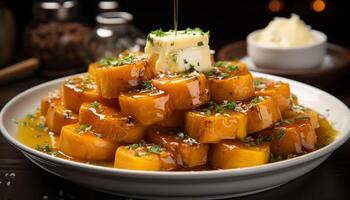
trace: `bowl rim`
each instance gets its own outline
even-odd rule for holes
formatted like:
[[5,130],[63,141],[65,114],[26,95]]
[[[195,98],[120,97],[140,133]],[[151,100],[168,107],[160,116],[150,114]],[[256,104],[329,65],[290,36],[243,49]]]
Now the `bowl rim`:
[[[243,168],[220,170],[192,171],[153,171],[135,170],[111,168],[72,161],[61,158],[51,156],[45,153],[38,151],[27,146],[19,141],[9,133],[4,124],[4,119],[8,111],[15,103],[31,93],[33,91],[48,87],[62,82],[70,76],[69,76],[43,83],[24,91],[13,98],[3,107],[0,113],[0,130],[5,139],[12,145],[23,152],[27,153],[31,156],[46,160],[57,165],[64,165],[65,168],[72,168],[89,172],[93,172],[97,174],[108,174],[113,176],[126,177],[130,177],[160,179],[193,179],[214,178],[238,176],[244,176],[279,170],[302,164],[314,160],[331,153],[347,141],[350,136],[350,126],[348,126],[346,131],[340,133],[332,143],[322,148],[310,153],[294,158],[273,163],[269,163],[264,165]],[[344,117],[350,121],[350,110],[344,103],[332,95],[324,91],[310,85],[289,79],[273,75],[256,72],[252,72],[253,75],[258,76],[264,76],[268,78],[276,79],[305,87],[327,96],[337,103],[342,109],[346,109],[347,113]],[[79,73],[71,76],[81,75]]]
[[262,49],[271,50],[288,51],[304,50],[318,46],[320,46],[327,43],[328,39],[327,35],[324,33],[320,31],[312,29],[311,31],[313,35],[320,39],[314,43],[305,45],[291,47],[287,47],[269,46],[257,43],[253,38],[254,37],[264,29],[258,29],[248,34],[248,35],[246,39],[247,43],[247,46],[251,46],[250,45],[261,48]]

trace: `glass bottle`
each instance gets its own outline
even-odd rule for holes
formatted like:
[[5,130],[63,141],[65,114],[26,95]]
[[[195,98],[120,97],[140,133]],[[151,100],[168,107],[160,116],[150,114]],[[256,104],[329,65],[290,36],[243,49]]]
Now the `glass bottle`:
[[139,51],[145,43],[144,38],[144,34],[134,26],[131,23],[133,19],[132,13],[124,12],[104,12],[97,15],[96,19],[97,25],[95,29],[91,32],[91,35],[87,45],[88,54],[91,62],[93,62],[107,56],[115,56],[122,52],[126,50],[133,51]]
[[80,19],[78,19],[78,8],[77,1],[71,0],[67,1],[47,1],[35,2],[33,6],[33,19],[27,28],[25,34],[25,45],[27,54],[33,57],[39,58],[41,71],[44,75],[55,77],[77,72],[86,68],[86,52],[84,49],[85,45],[90,33],[90,28],[84,25]]

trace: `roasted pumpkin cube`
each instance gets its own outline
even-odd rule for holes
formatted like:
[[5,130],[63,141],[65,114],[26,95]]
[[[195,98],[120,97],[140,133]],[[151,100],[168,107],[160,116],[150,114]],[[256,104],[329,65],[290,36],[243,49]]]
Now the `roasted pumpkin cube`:
[[64,82],[63,89],[63,98],[64,104],[66,108],[71,110],[77,114],[82,103],[86,102],[90,102],[97,101],[110,106],[117,107],[118,103],[117,99],[108,99],[104,98],[97,92],[96,85],[95,81],[88,75],[82,75],[80,76],[76,76],[68,79]]
[[176,168],[176,163],[171,153],[158,145],[150,144],[142,144],[134,144],[126,146],[120,146],[117,150],[115,154],[115,158],[114,167],[117,168],[137,170],[158,171],[164,171],[171,170]]
[[[219,102],[223,102],[224,100],[235,101],[240,101],[245,100],[250,98],[254,95],[254,91],[253,78],[250,72],[244,71],[246,72],[241,72],[237,74],[235,73],[220,73],[216,76],[212,76],[209,78],[209,82],[212,100]],[[221,74],[226,74],[224,75]]]
[[80,124],[76,123],[76,124],[67,125],[63,127],[58,143],[58,149],[67,155],[76,159],[89,160],[108,160],[113,159],[116,150],[119,145],[115,142],[104,138],[99,134],[91,131],[91,126],[84,124]]
[[129,92],[121,94],[119,98],[119,103],[123,114],[132,116],[139,123],[146,126],[159,122],[166,119],[171,113],[171,109],[170,98],[169,94],[159,90],[151,90],[149,91],[141,91]]
[[173,110],[171,114],[166,119],[156,123],[156,125],[158,125],[164,127],[183,127],[184,125],[184,123],[185,115],[187,111],[185,110]]
[[94,131],[101,134],[106,138],[110,140],[115,141],[119,143],[135,143],[139,141],[144,135],[145,131],[145,127],[141,126],[141,125],[134,121],[132,117],[123,115],[122,113],[118,111],[113,108],[106,106],[95,101],[91,103],[83,103],[80,108],[79,115],[79,124],[87,124],[91,125]]
[[209,88],[206,77],[202,74],[195,74],[191,75],[187,75],[169,76],[157,79],[152,79],[152,84],[158,89],[164,91],[170,95],[170,99],[175,110],[183,110],[195,108],[208,102],[210,98]]
[[250,145],[246,144],[239,140],[223,140],[216,144],[212,144],[212,148],[211,165],[215,168],[222,169],[226,169],[248,167],[255,166],[264,164],[268,163],[270,155],[270,148],[268,144],[264,144]]
[[285,119],[306,118],[310,118],[311,121],[314,128],[318,128],[320,127],[318,113],[312,110],[313,109],[306,108],[300,105],[293,105],[292,108],[286,110],[282,112],[282,117]]
[[61,102],[61,95],[58,89],[53,91],[48,93],[49,94],[45,96],[41,99],[40,108],[40,114],[44,116],[46,116],[46,114],[51,104],[60,104]]
[[294,119],[284,120],[278,123],[273,127],[269,129],[262,131],[261,134],[271,136],[271,150],[274,155],[279,155],[286,156],[289,154],[300,154],[306,151],[310,151],[315,150],[315,146],[317,141],[317,136],[314,128],[310,119],[308,118],[296,118]]
[[279,109],[278,106],[273,98],[269,97],[264,97],[260,96],[254,98],[248,102],[242,104],[243,109],[246,110],[246,113],[248,117],[248,127],[247,129],[248,133],[252,133],[257,132],[272,126],[274,123],[281,120],[281,114]]
[[292,102],[291,101],[291,94],[289,84],[287,83],[278,82],[263,78],[254,78],[255,91],[255,95],[258,96],[270,96],[275,99],[276,102],[279,107],[280,111],[283,111],[289,108],[290,108]]
[[154,127],[147,131],[146,137],[148,141],[155,144],[159,144],[175,155],[176,161],[178,165],[188,167],[193,167],[202,165],[206,164],[207,160],[207,156],[209,148],[209,144],[203,144],[199,143],[194,139],[190,137],[186,134],[173,129]]
[[215,107],[214,110],[210,110],[202,109],[204,110],[193,111],[187,112],[185,120],[185,130],[189,135],[191,137],[195,139],[201,143],[217,143],[221,140],[225,139],[244,138],[247,133],[247,125],[248,119],[246,113],[237,112],[229,110],[222,113],[215,112]]
[[62,127],[69,124],[73,124],[78,122],[78,116],[70,110],[64,107],[65,106],[61,103],[57,102],[54,104],[50,104],[50,105],[46,114],[45,123],[45,124],[50,130],[52,132],[58,135],[62,132],[61,131]]
[[131,56],[127,56],[119,58],[114,58],[112,57],[103,59],[98,63],[94,65],[90,65],[92,69],[88,70],[95,75],[96,81],[98,89],[103,97],[108,99],[115,98],[119,96],[121,92],[128,91],[140,85],[142,80],[146,80],[152,78],[152,73],[149,68],[148,61],[141,57]]

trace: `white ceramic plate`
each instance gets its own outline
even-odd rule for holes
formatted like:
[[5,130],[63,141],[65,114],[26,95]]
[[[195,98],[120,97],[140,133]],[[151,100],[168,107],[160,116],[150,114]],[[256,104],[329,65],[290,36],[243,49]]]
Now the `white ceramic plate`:
[[350,112],[346,105],[331,95],[314,87],[298,82],[280,77],[253,72],[253,76],[259,76],[282,81],[289,83],[293,92],[299,97],[300,103],[315,110],[324,115],[330,120],[339,133],[334,142],[327,146],[314,152],[295,158],[288,160],[261,166],[238,169],[191,172],[160,172],[138,171],[108,168],[90,165],[66,160],[50,156],[30,148],[20,143],[16,138],[16,125],[12,120],[22,118],[26,113],[31,112],[37,108],[41,97],[51,90],[61,86],[65,78],[59,79],[45,83],[30,89],[18,95],[6,104],[1,113],[0,118],[0,124],[1,132],[8,141],[22,152],[30,160],[42,168],[54,174],[93,189],[110,193],[133,197],[167,199],[208,199],[241,196],[258,192],[270,189],[286,183],[308,172],[316,167],[329,157],[333,151],[343,144],[350,137]]

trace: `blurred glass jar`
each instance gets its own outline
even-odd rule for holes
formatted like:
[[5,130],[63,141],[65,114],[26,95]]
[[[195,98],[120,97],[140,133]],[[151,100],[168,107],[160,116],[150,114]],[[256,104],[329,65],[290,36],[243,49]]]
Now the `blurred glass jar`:
[[51,76],[59,76],[80,71],[86,67],[86,54],[84,47],[90,33],[90,29],[81,22],[78,18],[77,12],[78,6],[76,1],[69,0],[71,1],[43,1],[34,3],[33,8],[33,12],[34,18],[27,28],[25,34],[25,44],[27,55],[34,57],[39,58],[42,72],[46,75]]
[[132,14],[125,12],[106,12],[99,14],[96,18],[97,26],[91,33],[90,39],[88,40],[87,47],[90,62],[94,62],[104,57],[109,56],[115,56],[126,50],[133,51],[138,51],[143,50],[145,43],[145,35],[139,30],[131,24],[133,18]]

